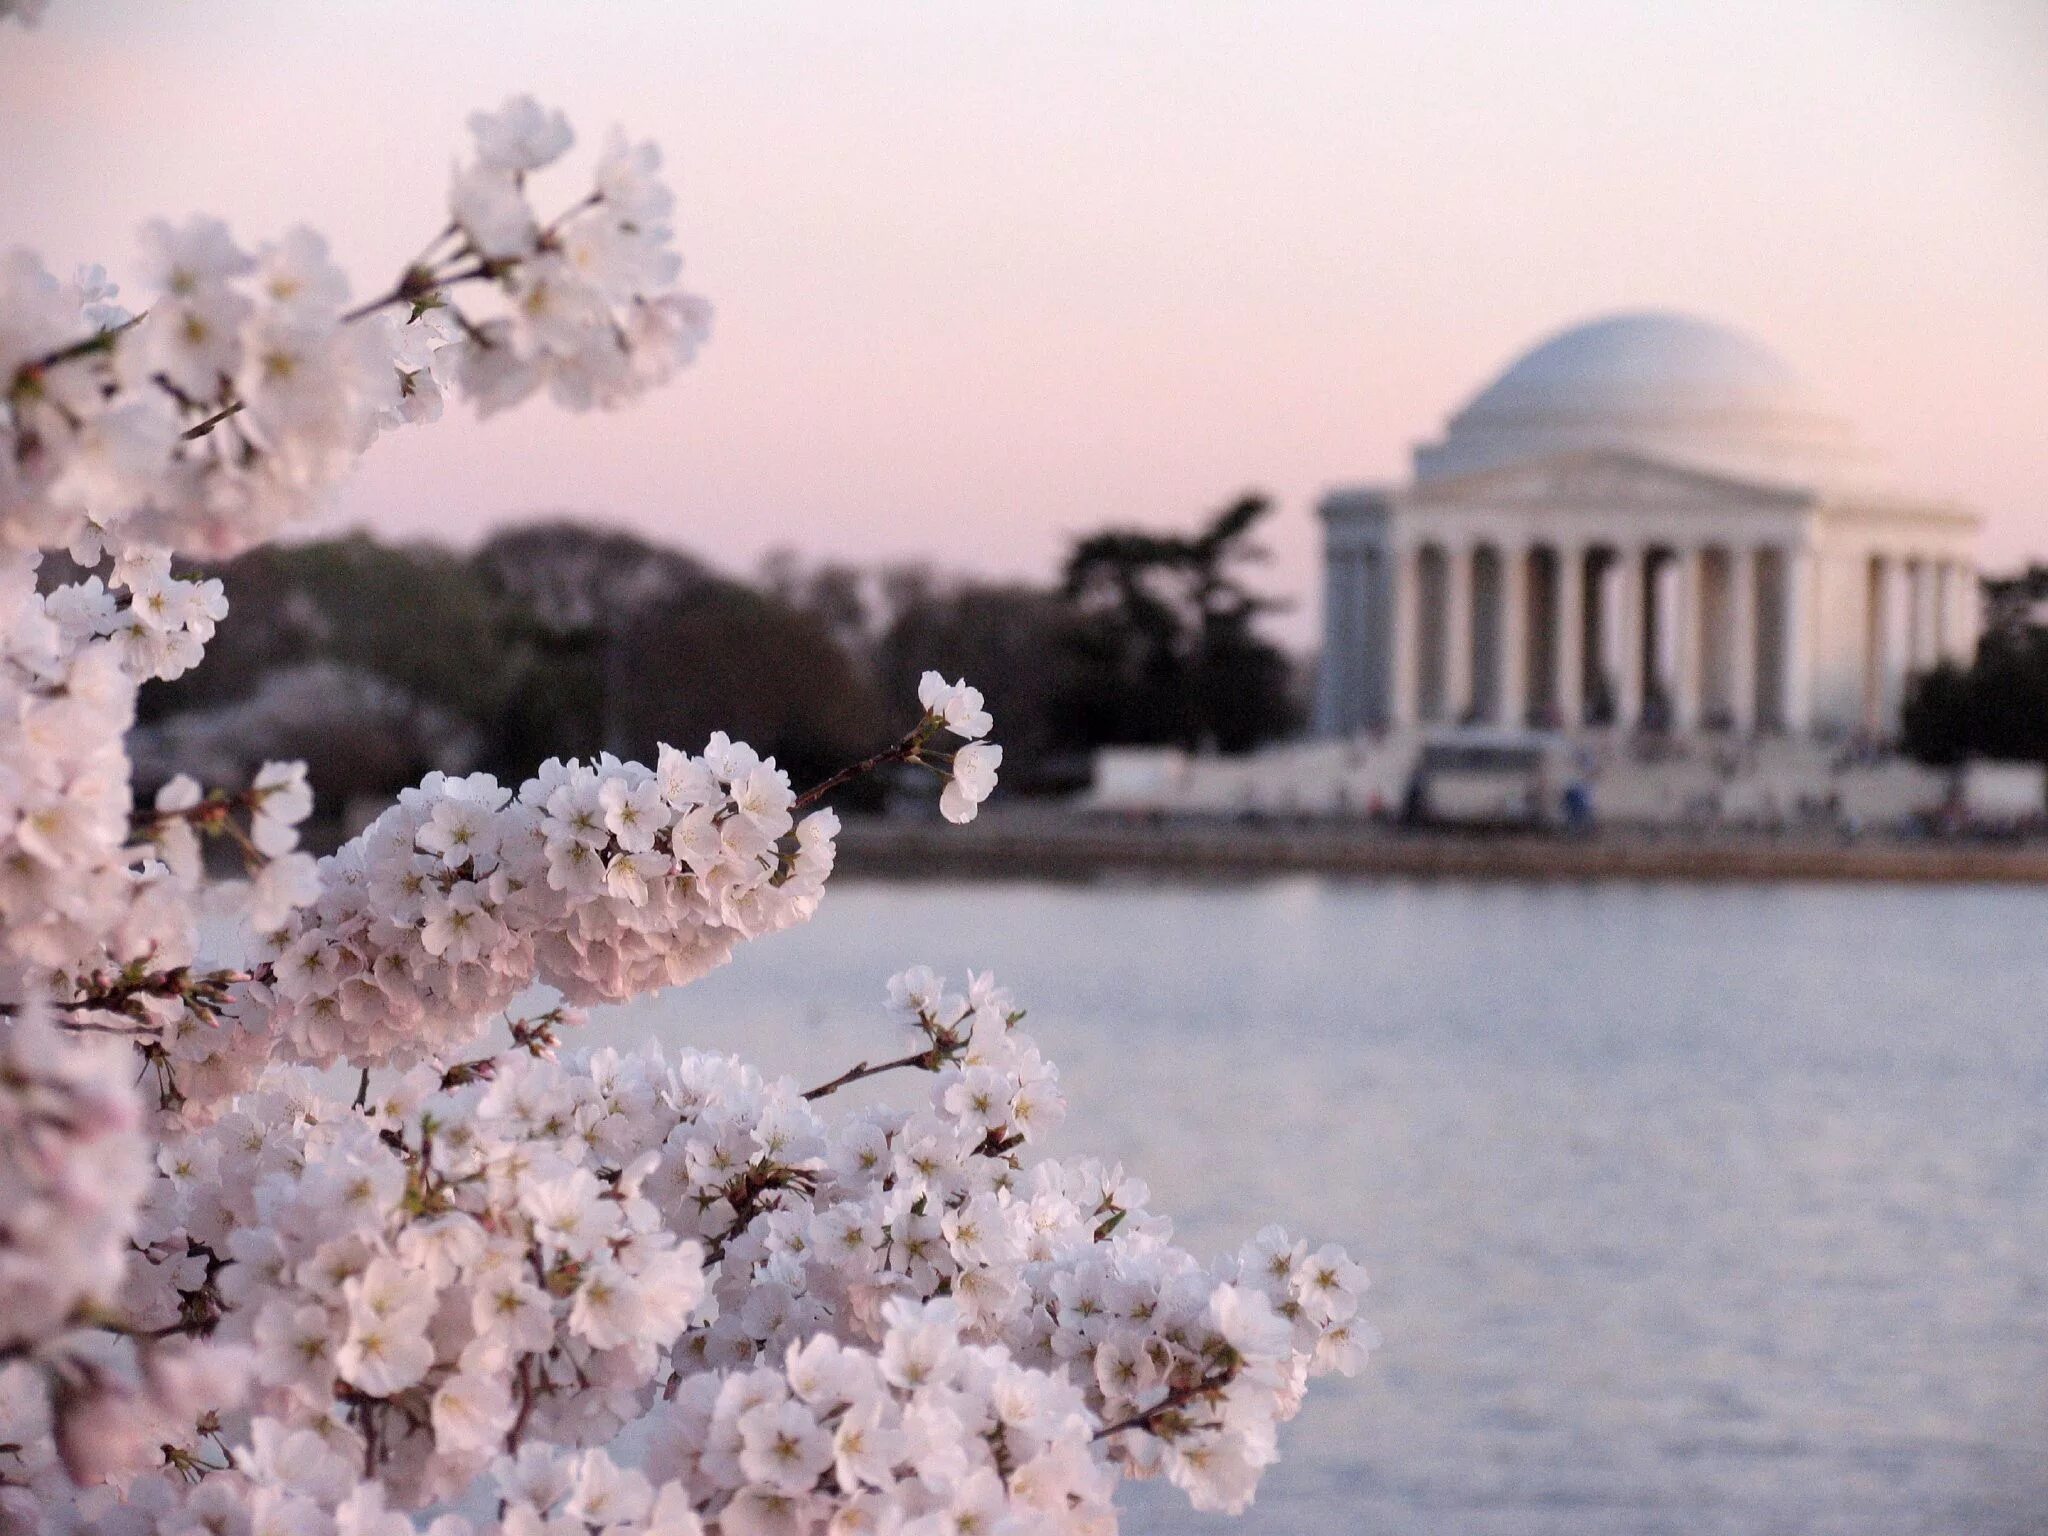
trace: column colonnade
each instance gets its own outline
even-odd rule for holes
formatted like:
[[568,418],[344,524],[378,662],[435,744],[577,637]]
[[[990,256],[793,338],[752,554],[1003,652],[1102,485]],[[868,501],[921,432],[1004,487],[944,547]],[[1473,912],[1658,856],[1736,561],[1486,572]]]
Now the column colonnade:
[[[1325,596],[1329,609],[1319,717],[1335,730],[1422,725],[1804,733],[1811,724],[1820,586],[1817,551],[1806,542],[1595,535],[1581,538],[1387,528],[1383,536],[1328,555]],[[1977,631],[1975,574],[1964,561],[1932,555],[1876,554],[1858,572],[1831,556],[1831,593],[1857,587],[1864,619],[1862,725],[1880,736],[1896,723],[1904,678],[1943,661],[1965,662]]]
[[1977,591],[1974,573],[1964,562],[1919,556],[1876,553],[1865,557],[1863,590],[1865,594],[1862,717],[1859,723],[1866,732],[1882,736],[1898,718],[1906,678],[1945,662],[1968,666],[1978,630]]
[[[1390,548],[1389,700],[1393,722],[1577,729],[1592,727],[1801,731],[1807,727],[1806,671],[1813,592],[1811,551],[1801,546],[1430,536]],[[1915,594],[1922,615],[1915,636],[1960,632],[1954,581],[1946,576]]]

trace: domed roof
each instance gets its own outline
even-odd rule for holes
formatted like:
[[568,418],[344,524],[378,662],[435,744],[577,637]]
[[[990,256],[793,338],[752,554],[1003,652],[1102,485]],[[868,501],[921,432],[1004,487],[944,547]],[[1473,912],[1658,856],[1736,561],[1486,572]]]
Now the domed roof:
[[1598,318],[1559,332],[1525,353],[1451,418],[1442,441],[1416,449],[1416,478],[1425,481],[1573,451],[1613,450],[1744,479],[1803,486],[1867,479],[1873,463],[1846,423],[1818,408],[1795,373],[1767,346],[1725,325],[1681,314],[1643,311]]
[[1650,398],[1662,404],[1712,410],[1793,402],[1799,393],[1795,374],[1777,354],[1743,333],[1711,321],[1673,313],[1646,312],[1614,315],[1567,328],[1527,351],[1470,403],[1460,417],[1534,411],[1631,410]]

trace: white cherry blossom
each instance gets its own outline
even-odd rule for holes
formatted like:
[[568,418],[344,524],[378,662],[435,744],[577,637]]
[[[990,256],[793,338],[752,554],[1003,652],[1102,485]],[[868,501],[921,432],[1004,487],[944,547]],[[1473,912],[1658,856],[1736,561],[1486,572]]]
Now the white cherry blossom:
[[973,821],[980,805],[994,792],[1003,750],[998,745],[976,741],[962,746],[954,755],[951,775],[941,794],[941,810],[946,819],[957,824]]

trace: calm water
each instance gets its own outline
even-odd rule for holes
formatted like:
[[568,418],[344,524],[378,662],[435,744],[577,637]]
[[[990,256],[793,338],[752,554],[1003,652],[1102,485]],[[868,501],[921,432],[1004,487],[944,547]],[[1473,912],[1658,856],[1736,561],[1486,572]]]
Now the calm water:
[[[902,964],[992,967],[1032,1010],[1031,1025],[1061,1066],[1074,1111],[1054,1145],[1118,1156],[1147,1179],[1184,1240],[1206,1253],[1270,1220],[1347,1245],[1374,1273],[1369,1312],[1387,1342],[1365,1377],[1320,1383],[1242,1529],[1249,1532],[1550,1533],[2044,1533],[2048,1520],[2048,892],[1817,887],[1367,885],[1291,880],[1234,886],[839,884],[810,928],[753,946],[726,972],[598,1026],[621,1040],[654,1026],[672,1039],[741,1050],[768,1067],[816,1079],[898,1042],[878,1005],[883,979]],[[1204,1530],[1167,1489],[1132,1490],[1130,1530]]]

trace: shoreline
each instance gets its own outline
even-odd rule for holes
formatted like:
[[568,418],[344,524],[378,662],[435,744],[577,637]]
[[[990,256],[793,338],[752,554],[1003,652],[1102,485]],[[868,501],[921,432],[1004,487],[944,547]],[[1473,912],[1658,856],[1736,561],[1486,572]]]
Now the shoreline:
[[1607,829],[1585,835],[1405,830],[1367,824],[1126,823],[1034,809],[985,814],[970,826],[859,816],[846,817],[838,842],[840,868],[850,873],[887,876],[914,874],[1069,879],[1108,873],[1223,875],[1321,873],[1370,878],[1435,878],[1502,881],[1673,880],[1708,882],[1805,881],[1924,884],[2048,884],[2048,841],[1992,842],[1866,836],[1851,843],[1804,834],[1727,833],[1716,835]]

